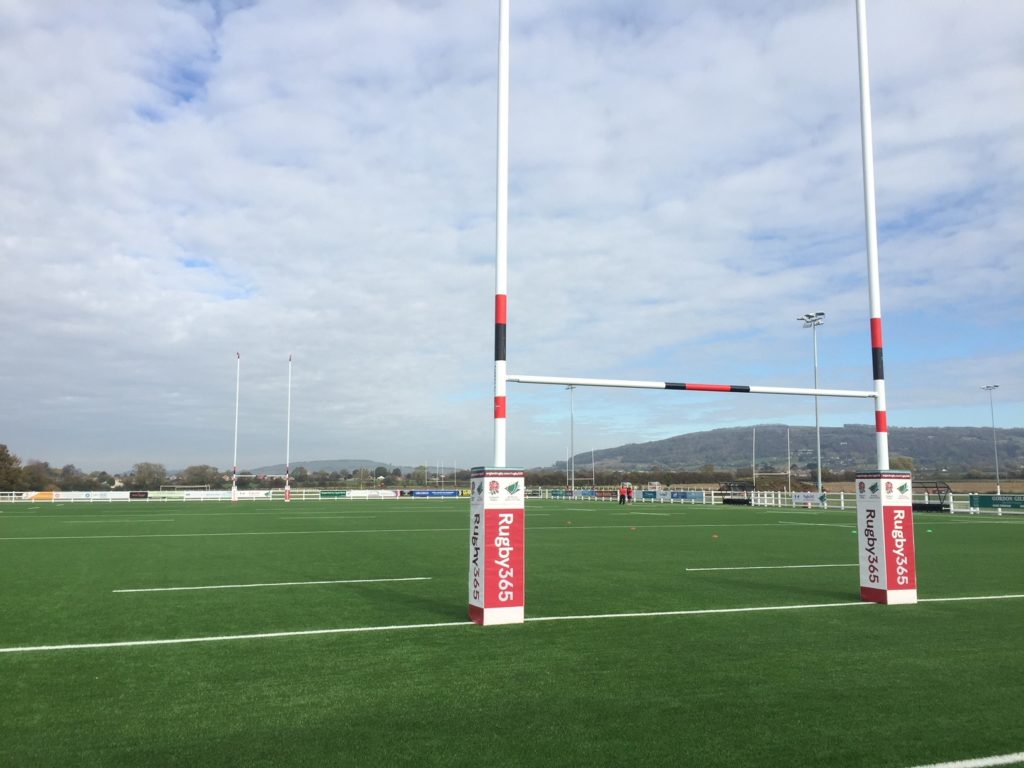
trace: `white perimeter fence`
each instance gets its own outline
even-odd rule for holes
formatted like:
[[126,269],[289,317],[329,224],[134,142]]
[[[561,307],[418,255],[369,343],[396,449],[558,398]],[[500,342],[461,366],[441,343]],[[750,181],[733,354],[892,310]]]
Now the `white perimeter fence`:
[[[150,491],[34,491],[0,492],[0,503],[31,503],[38,504],[61,503],[96,503],[127,502],[138,503],[180,501],[236,501],[285,500],[284,489],[266,490],[238,490],[235,497],[230,490],[172,490]],[[468,495],[468,491],[452,490],[417,490],[403,491],[387,489],[356,489],[342,490],[301,488],[291,490],[291,499],[295,501],[331,499],[455,498]]]
[[[847,510],[856,511],[856,494],[852,492],[829,492],[820,495],[816,492],[760,491],[745,492],[710,490],[686,491],[647,491],[635,490],[631,504],[712,504],[791,508]],[[1007,508],[980,508],[971,506],[972,497],[978,494],[957,493],[940,496],[934,493],[920,492],[913,494],[913,504],[918,505],[929,505],[929,509],[915,509],[917,513],[1018,514],[1024,515],[1024,510]],[[528,497],[573,500],[587,500],[614,503],[618,502],[618,492],[577,491],[575,497],[563,489],[544,490],[532,489],[528,491]]]
[[[743,493],[714,490],[676,490],[642,491],[638,489],[630,505],[695,504],[734,505],[804,509],[856,510],[856,495],[851,492],[835,492],[819,495],[815,492],[757,491]],[[0,492],[0,504],[107,503],[143,503],[185,501],[232,501],[231,491],[207,490],[174,490],[165,491],[34,492],[30,491]],[[322,500],[397,499],[468,498],[467,490],[419,490],[365,489],[338,490],[301,488],[290,491],[292,501]],[[934,494],[914,493],[914,505],[930,504],[931,509],[914,511],[953,514],[995,514],[1024,515],[1024,509],[971,507],[971,493],[956,493],[940,498]],[[527,498],[573,501],[595,501],[614,504],[618,502],[617,491],[576,490],[575,497],[565,489],[529,488]],[[269,490],[238,490],[238,502],[284,500],[283,489]]]

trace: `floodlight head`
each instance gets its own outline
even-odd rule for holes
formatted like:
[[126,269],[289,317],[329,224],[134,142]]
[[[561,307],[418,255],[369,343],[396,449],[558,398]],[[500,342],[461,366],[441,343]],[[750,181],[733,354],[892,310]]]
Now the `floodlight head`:
[[982,386],[981,389],[991,392],[993,390],[999,388],[999,384],[992,384],[994,385],[990,385]]
[[811,313],[807,313],[797,318],[798,321],[803,322],[805,328],[810,328],[822,325],[825,317],[825,312],[821,311]]

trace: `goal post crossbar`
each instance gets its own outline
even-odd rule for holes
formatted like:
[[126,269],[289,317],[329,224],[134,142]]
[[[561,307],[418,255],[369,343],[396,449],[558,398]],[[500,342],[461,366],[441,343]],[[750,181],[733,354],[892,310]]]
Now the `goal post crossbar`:
[[691,383],[589,378],[507,374],[504,379],[509,382],[531,384],[649,389],[761,394],[857,398],[873,398],[877,396],[875,391],[859,390],[825,389],[764,386]]

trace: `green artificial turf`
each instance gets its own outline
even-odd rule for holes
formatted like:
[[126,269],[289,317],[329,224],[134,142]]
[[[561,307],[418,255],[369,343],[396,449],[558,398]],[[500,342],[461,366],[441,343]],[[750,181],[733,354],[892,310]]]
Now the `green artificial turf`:
[[[1024,598],[934,602],[937,598],[1024,595],[1024,519],[916,515],[919,605],[881,606],[860,603],[853,512],[562,502],[527,502],[527,624],[484,628],[466,623],[468,500],[381,501],[7,505],[0,509],[0,649],[397,626],[407,628],[175,644],[0,653],[0,766],[103,765],[481,765],[908,766],[1024,751],[1019,715],[1024,709]],[[316,581],[414,578],[418,580],[154,592],[117,592],[113,590]],[[822,568],[750,570],[750,566],[829,565]]]

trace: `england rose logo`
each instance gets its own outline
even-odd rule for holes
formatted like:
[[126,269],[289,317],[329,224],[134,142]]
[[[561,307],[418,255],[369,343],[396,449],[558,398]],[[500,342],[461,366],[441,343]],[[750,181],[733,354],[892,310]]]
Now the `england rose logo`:
[[488,491],[492,496],[498,494],[500,488],[500,484],[495,480],[491,480],[488,485]]

